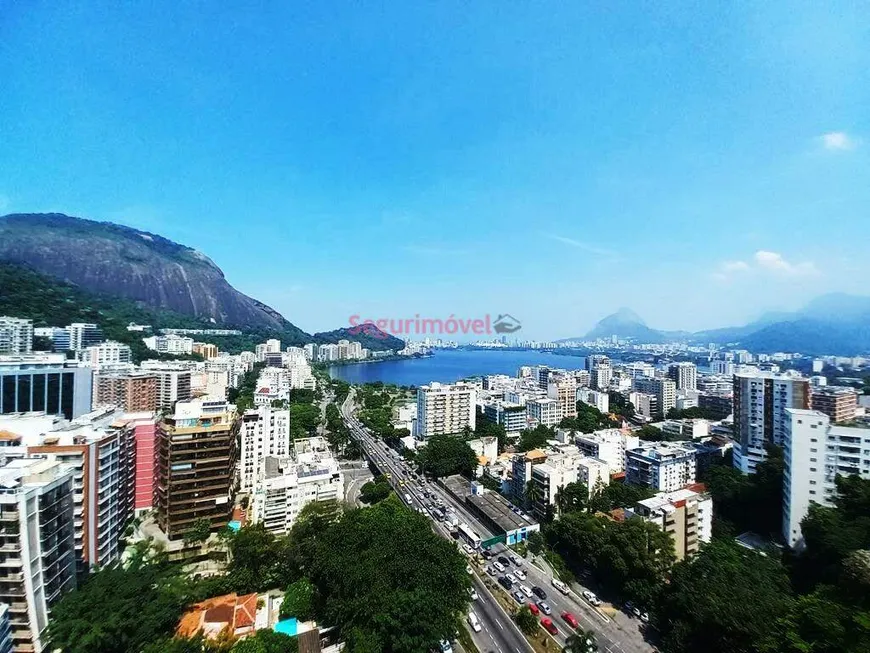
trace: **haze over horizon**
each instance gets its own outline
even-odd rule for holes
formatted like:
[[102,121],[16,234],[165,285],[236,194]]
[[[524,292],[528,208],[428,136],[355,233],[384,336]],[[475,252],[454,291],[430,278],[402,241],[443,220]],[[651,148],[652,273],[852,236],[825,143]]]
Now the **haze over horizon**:
[[52,211],[127,224],[201,250],[219,265],[235,288],[271,305],[309,333],[347,325],[349,316],[462,318],[510,313],[523,323],[522,338],[562,338],[583,335],[601,318],[626,305],[656,329],[696,330],[745,324],[767,311],[795,310],[819,294],[837,291],[863,294],[870,264],[861,254],[870,202],[870,36],[860,6],[853,3],[659,7],[643,12],[626,2],[601,11],[570,6],[546,11],[496,4],[372,7],[333,5],[234,10],[215,5],[155,2],[137,7],[97,1],[78,6],[0,1],[0,213]]

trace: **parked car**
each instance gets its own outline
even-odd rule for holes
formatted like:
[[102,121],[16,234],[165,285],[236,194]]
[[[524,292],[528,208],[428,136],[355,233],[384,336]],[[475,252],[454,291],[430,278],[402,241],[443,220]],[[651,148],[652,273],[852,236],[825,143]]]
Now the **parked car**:
[[467,616],[467,622],[475,632],[481,632],[482,627],[478,618],[476,614],[472,610]]
[[446,640],[441,640],[439,646],[441,653],[453,653],[453,649],[450,641]]
[[462,546],[463,551],[468,555],[473,555],[474,553],[474,549],[469,545],[464,543]]
[[485,567],[485,571],[489,576],[494,576],[498,573],[492,566],[488,565]]
[[529,597],[533,596],[531,588],[526,585],[521,585],[520,587],[520,591],[528,597]]
[[582,594],[585,599],[590,603],[595,606],[600,606],[601,602],[596,595],[592,592],[588,590],[584,590]]
[[649,623],[649,616],[647,612],[643,612],[640,616],[641,620],[645,623]]
[[541,611],[546,615],[552,614],[552,610],[548,603],[538,600],[537,604]]
[[559,631],[553,623],[551,619],[545,617],[541,619],[541,626],[551,634],[555,636],[559,634]]
[[540,611],[538,607],[535,603],[531,602],[530,601],[527,605],[532,614],[536,615],[536,616],[540,614]]
[[506,576],[511,582],[512,583],[517,583],[518,581],[517,577],[512,573],[507,573]]
[[495,569],[500,573],[504,573],[506,569],[504,565],[500,562],[497,560],[492,563],[492,564]]
[[474,601],[478,600],[479,596],[475,589],[472,586],[469,591],[469,596],[472,601]]
[[499,563],[500,563],[506,567],[510,566],[510,562],[508,558],[504,556],[499,556],[497,559]]
[[525,599],[525,598],[524,594],[520,591],[514,591],[512,594],[513,597],[517,602],[518,603],[522,605],[524,603]]
[[498,580],[499,584],[503,586],[506,590],[511,590],[512,586],[512,582],[506,577],[502,576],[498,578]]
[[526,575],[522,570],[518,568],[513,572],[516,577],[521,580],[525,580],[526,579]]
[[567,595],[569,593],[569,589],[567,585],[559,579],[553,578],[551,582],[554,587],[563,594]]
[[470,575],[474,574],[473,573],[473,570],[471,566],[467,564],[466,569],[466,573]]
[[542,600],[544,600],[548,597],[546,593],[541,587],[537,586],[533,586],[532,588],[532,592],[538,597]]
[[513,553],[509,556],[511,560],[515,565],[520,566],[522,562],[522,558],[520,558],[517,554]]
[[576,629],[579,625],[579,623],[575,616],[571,613],[567,611],[561,613],[562,619],[572,627]]

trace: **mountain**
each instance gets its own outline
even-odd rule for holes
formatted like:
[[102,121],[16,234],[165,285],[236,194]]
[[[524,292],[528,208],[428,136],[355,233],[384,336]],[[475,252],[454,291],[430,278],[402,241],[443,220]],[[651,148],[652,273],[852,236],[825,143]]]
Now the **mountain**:
[[[32,289],[36,295],[64,302],[59,313],[75,312],[75,302],[85,303],[84,314],[104,315],[118,305],[130,321],[147,321],[157,327],[213,328],[218,327],[240,329],[245,335],[221,339],[227,350],[243,348],[270,337],[278,337],[284,346],[318,342],[338,342],[344,329],[311,336],[284,318],[280,313],[263,303],[238,291],[228,283],[221,269],[204,254],[155,234],[124,226],[53,213],[49,214],[12,214],[0,217],[0,264],[5,264],[1,297],[20,284]],[[401,349],[405,345],[400,339],[379,333],[354,337],[369,349]],[[56,313],[46,307],[46,324],[65,324]],[[34,273],[51,279],[54,283],[34,280]],[[27,314],[8,307],[7,313],[23,316]],[[60,295],[51,293],[51,284],[61,290]],[[17,303],[29,304],[28,299],[18,296]],[[29,310],[39,311],[40,307],[30,305]]]
[[632,339],[640,342],[657,343],[670,341],[666,333],[648,327],[639,315],[630,309],[624,307],[600,320],[582,339],[591,340],[602,338],[608,338],[615,334],[618,338]]
[[226,280],[222,271],[204,254],[154,234],[119,225],[76,218],[61,214],[11,214],[0,218],[0,261],[23,264],[43,273],[75,284],[93,292],[110,294],[137,301],[149,306],[199,318],[218,326],[263,328],[303,333],[272,308],[235,290]]
[[728,327],[697,332],[662,331],[651,328],[634,312],[624,308],[602,319],[583,339],[608,338],[612,335],[646,343],[658,343],[682,341],[698,344],[711,343],[736,346],[760,353],[771,353],[780,351],[813,354],[852,355],[870,352],[870,297],[833,293],[815,298],[800,310],[793,312],[769,312],[745,326]]
[[326,332],[313,333],[312,340],[318,344],[335,343],[342,339],[360,342],[361,346],[373,350],[383,350],[387,349],[400,350],[404,348],[405,344],[401,339],[382,331],[373,325],[366,325],[365,329],[350,327],[341,328]]

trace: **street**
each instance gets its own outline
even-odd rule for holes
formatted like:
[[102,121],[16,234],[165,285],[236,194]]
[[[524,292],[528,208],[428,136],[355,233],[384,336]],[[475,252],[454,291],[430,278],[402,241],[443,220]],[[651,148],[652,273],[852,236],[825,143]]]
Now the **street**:
[[[521,568],[528,577],[513,587],[514,591],[521,585],[542,587],[547,595],[546,601],[552,609],[551,618],[559,631],[554,640],[562,647],[573,629],[559,616],[565,611],[573,613],[584,630],[591,630],[595,633],[600,651],[611,653],[642,653],[653,650],[644,640],[638,622],[618,612],[612,620],[582,598],[583,587],[575,583],[566,596],[552,585],[552,572],[543,559],[523,559]],[[342,406],[342,415],[354,436],[358,437],[370,461],[387,476],[397,495],[414,509],[419,510],[439,499],[456,514],[459,521],[467,523],[483,540],[494,535],[472,515],[464,505],[438,484],[414,479],[413,471],[397,453],[381,441],[371,436],[353,415],[352,393]],[[479,633],[472,633],[473,640],[481,652],[497,650],[501,653],[530,651],[530,646],[511,618],[492,595],[494,591],[508,595],[483,570],[487,562],[479,553],[471,557],[474,585],[480,598],[470,605],[480,619],[483,630]],[[452,540],[446,524],[433,519],[433,528],[437,533]],[[496,554],[507,549],[502,545],[497,545],[492,549]],[[516,570],[516,566],[512,565],[506,571]],[[512,597],[508,597],[509,602],[516,602]]]

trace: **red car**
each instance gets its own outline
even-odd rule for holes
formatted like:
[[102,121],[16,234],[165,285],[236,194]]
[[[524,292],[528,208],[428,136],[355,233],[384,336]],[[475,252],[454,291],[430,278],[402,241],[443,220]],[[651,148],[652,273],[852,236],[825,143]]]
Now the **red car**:
[[532,614],[536,615],[536,616],[540,614],[540,611],[538,607],[535,603],[529,602],[527,605]]
[[577,618],[571,613],[566,611],[561,613],[561,618],[573,628],[578,628],[579,624]]
[[558,635],[558,630],[549,617],[545,617],[541,619],[541,626],[546,630],[552,635]]

